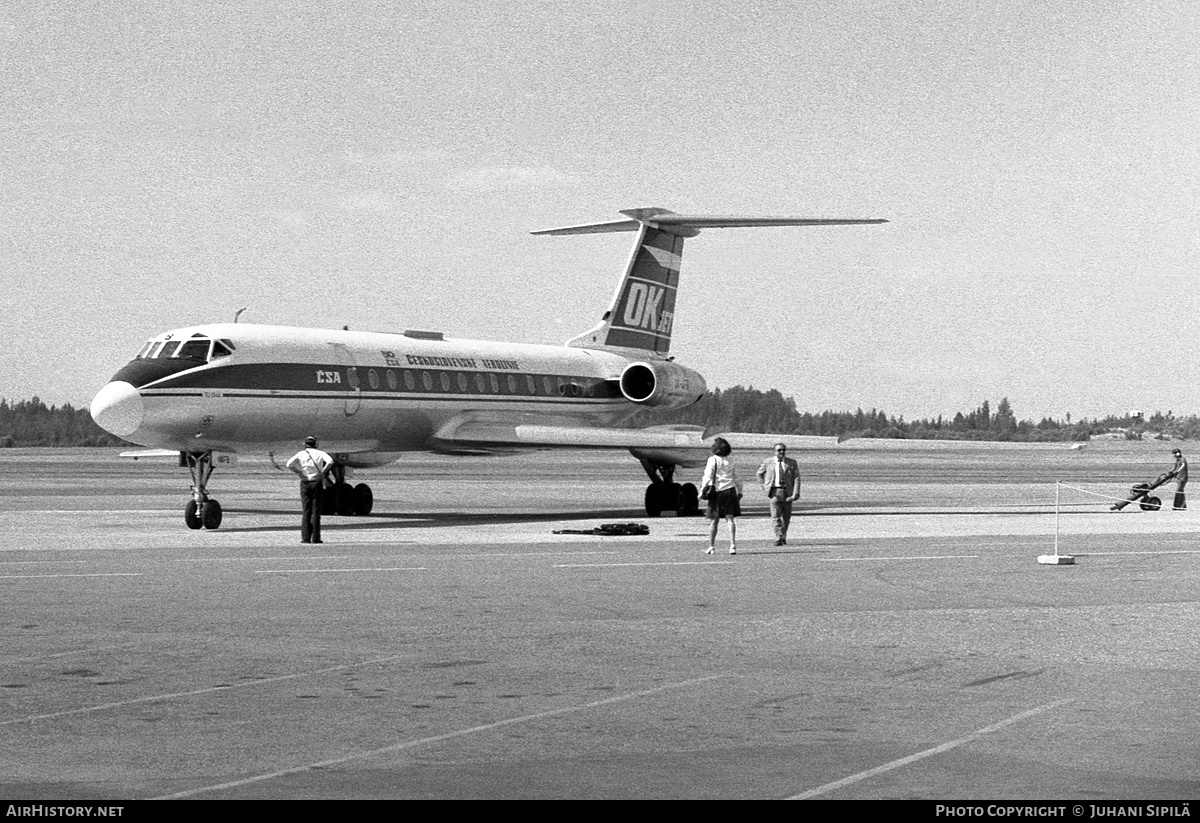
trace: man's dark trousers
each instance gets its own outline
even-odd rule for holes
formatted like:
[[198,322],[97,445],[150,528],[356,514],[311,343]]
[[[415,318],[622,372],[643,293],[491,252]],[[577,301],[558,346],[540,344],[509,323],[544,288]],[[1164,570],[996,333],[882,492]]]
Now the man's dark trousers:
[[302,543],[321,541],[321,515],[322,481],[318,479],[313,481],[301,480],[302,519],[301,530]]

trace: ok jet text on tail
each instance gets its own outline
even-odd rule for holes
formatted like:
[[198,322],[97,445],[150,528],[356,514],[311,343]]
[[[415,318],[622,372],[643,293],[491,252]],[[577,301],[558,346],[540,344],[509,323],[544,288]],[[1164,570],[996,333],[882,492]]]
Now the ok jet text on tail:
[[[704,466],[712,440],[694,426],[620,427],[640,409],[673,409],[696,403],[707,393],[704,378],[669,356],[683,243],[704,228],[878,224],[886,220],[771,217],[690,216],[651,208],[622,211],[628,219],[533,232],[553,235],[637,231],[637,240],[613,301],[599,324],[560,347],[451,339],[435,332],[376,333],[229,323],[200,325],[158,334],[102,388],[91,404],[91,416],[106,431],[142,446],[175,452],[192,473],[193,491],[184,513],[189,528],[217,528],[222,520],[220,504],[208,494],[212,470],[227,454],[290,453],[305,436],[313,434],[336,461],[333,501],[339,514],[369,514],[374,502],[370,487],[346,483],[345,467],[381,466],[411,451],[481,455],[561,448],[622,449],[636,456],[651,480],[643,498],[648,517],[672,509],[685,516],[699,511],[696,486],[674,482],[675,468]],[[830,439],[724,433],[737,449],[767,449],[779,439],[798,449]]]

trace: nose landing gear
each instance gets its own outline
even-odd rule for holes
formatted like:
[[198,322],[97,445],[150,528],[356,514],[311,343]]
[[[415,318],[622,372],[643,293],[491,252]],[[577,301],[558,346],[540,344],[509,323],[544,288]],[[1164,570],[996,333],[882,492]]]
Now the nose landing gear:
[[184,519],[188,528],[195,530],[202,528],[213,530],[218,529],[222,521],[223,513],[219,502],[214,498],[209,497],[207,490],[207,482],[213,471],[213,451],[197,453],[180,452],[180,463],[188,467],[192,477],[191,498],[185,506]]

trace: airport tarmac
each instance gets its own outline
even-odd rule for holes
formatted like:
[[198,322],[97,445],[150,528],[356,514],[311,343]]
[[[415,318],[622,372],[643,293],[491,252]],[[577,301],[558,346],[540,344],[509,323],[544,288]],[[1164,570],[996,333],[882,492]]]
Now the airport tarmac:
[[[1170,468],[1169,444],[1118,442],[1070,448],[970,447],[909,451],[872,444],[798,455],[806,482],[788,546],[775,548],[751,456],[733,454],[747,483],[735,557],[722,525],[717,556],[705,556],[707,520],[642,515],[643,475],[629,456],[572,452],[484,460],[418,455],[358,476],[375,488],[376,512],[365,518],[325,517],[323,545],[300,545],[297,483],[264,460],[215,472],[210,489],[226,511],[219,531],[188,531],[182,520],[189,475],[173,463],[120,461],[113,450],[0,450],[0,567],[5,653],[0,665],[0,796],[40,800],[174,798],[759,798],[982,800],[1184,800],[1200,796],[1200,714],[1193,703],[1200,666],[1200,505],[1183,512],[1108,511],[1131,486]],[[648,536],[555,535],[611,522],[646,522]],[[1069,567],[1038,564],[1056,546],[1076,560]]]

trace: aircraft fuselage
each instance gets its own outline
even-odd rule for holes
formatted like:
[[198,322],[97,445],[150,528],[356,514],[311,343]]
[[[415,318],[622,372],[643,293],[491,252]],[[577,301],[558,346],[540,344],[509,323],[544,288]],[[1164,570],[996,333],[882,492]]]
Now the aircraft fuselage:
[[[438,433],[465,422],[480,423],[497,420],[582,426],[613,426],[635,413],[640,407],[621,392],[621,373],[639,359],[610,352],[556,346],[457,340],[423,332],[383,333],[235,324],[209,324],[165,332],[148,342],[140,355],[116,373],[92,406],[95,417],[105,428],[139,445],[183,451],[268,452],[291,448],[305,432],[316,435],[327,450],[345,453],[439,449]],[[689,403],[702,397],[706,389],[698,374]]]

